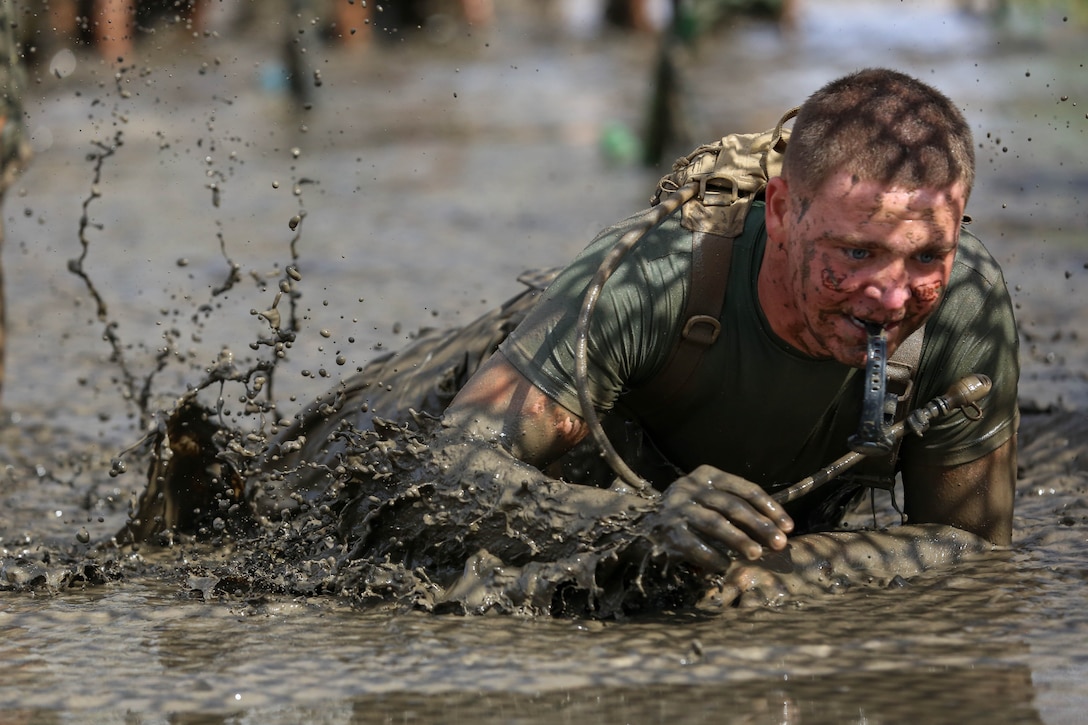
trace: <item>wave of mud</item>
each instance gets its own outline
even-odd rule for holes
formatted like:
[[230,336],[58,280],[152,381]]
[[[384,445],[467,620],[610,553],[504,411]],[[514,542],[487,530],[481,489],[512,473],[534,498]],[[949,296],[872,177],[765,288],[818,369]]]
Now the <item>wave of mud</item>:
[[665,567],[657,576],[645,577],[651,549],[633,524],[652,509],[648,500],[591,487],[572,487],[511,460],[489,442],[451,438],[438,417],[457,391],[531,307],[548,275],[526,275],[527,291],[463,328],[423,332],[403,351],[377,360],[310,405],[289,426],[276,432],[248,461],[238,454],[243,434],[213,424],[214,414],[194,403],[184,403],[171,416],[154,445],[148,486],[130,522],[118,535],[119,545],[171,543],[181,536],[234,541],[232,557],[204,573],[202,595],[243,590],[303,595],[336,594],[361,602],[394,602],[435,610],[608,614],[663,605],[694,596],[696,578],[686,569]]

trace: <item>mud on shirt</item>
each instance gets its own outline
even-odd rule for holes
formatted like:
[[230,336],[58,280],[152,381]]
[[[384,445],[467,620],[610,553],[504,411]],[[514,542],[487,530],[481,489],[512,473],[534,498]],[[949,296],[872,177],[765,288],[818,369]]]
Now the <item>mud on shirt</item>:
[[[847,438],[856,431],[861,410],[863,371],[831,360],[812,360],[773,334],[757,301],[756,284],[766,238],[763,203],[756,202],[735,245],[718,341],[703,354],[688,394],[670,406],[666,415],[646,416],[627,393],[650,380],[670,356],[682,328],[692,272],[691,232],[681,227],[679,213],[668,218],[633,247],[604,287],[591,322],[587,348],[591,399],[600,412],[616,410],[635,418],[667,459],[686,472],[703,463],[739,475],[771,491],[797,481],[848,452]],[[968,373],[983,373],[993,380],[993,391],[980,403],[983,419],[972,422],[960,411],[935,424],[923,438],[907,436],[900,454],[936,467],[967,463],[994,451],[1014,434],[1017,420],[1018,342],[1011,301],[1000,268],[978,239],[963,229],[946,296],[928,322],[925,343],[915,377],[917,405],[945,392],[954,382]],[[576,323],[587,286],[608,250],[646,211],[603,231],[557,278],[528,317],[500,347],[505,357],[535,385],[570,411],[581,411],[575,380]],[[810,500],[801,509],[818,505]]]

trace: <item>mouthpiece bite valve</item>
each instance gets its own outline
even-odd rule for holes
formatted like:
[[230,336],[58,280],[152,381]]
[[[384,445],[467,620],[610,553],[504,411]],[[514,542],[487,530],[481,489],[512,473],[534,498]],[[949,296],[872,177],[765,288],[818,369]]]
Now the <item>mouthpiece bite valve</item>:
[[877,323],[865,323],[868,338],[861,418],[857,432],[849,438],[848,445],[852,451],[868,456],[885,455],[893,451],[894,439],[888,429],[894,416],[895,399],[888,401],[886,371],[887,333],[883,326]]

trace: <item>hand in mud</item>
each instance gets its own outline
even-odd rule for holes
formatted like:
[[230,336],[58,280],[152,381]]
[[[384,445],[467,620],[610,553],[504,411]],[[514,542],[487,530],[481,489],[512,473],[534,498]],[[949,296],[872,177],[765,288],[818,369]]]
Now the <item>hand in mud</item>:
[[840,592],[854,586],[883,587],[900,586],[908,579],[928,570],[946,567],[993,552],[993,546],[985,539],[953,527],[936,524],[902,525],[885,531],[864,530],[827,532],[792,537],[786,550],[769,553],[756,562],[736,560],[718,581],[707,590],[700,605],[704,609],[716,609],[724,606],[751,607],[778,605],[795,599]]
[[727,552],[735,552],[750,560],[758,559],[763,553],[763,546],[779,551],[787,546],[787,535],[793,530],[793,522],[780,505],[757,485],[740,477],[704,465],[670,485],[666,492],[658,510],[649,517],[649,537],[654,546],[671,558],[685,561],[711,572],[722,572],[731,564]]
[[[793,537],[785,550],[767,553],[758,561],[734,561],[721,579],[705,592],[699,607],[708,610],[729,606],[744,608],[777,606],[796,599],[843,591],[855,583],[873,581],[879,549],[887,550],[903,540],[901,536],[864,532],[836,532]],[[895,572],[906,566],[905,557],[894,557],[883,576],[890,578],[895,576]]]
[[820,581],[829,573],[827,564],[817,569],[812,569],[794,560],[794,554],[797,550],[794,539],[786,550],[770,553],[757,562],[734,561],[721,581],[707,590],[698,606],[707,610],[715,610],[725,606],[744,608],[780,605],[799,596],[816,594],[820,591],[834,591],[835,587],[829,582]]

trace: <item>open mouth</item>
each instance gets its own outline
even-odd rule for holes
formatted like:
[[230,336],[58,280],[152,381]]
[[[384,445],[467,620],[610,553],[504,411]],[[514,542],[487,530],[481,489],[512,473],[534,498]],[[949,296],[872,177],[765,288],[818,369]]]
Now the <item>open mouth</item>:
[[866,332],[867,335],[878,335],[892,325],[888,325],[882,323],[851,316],[850,318],[853,324]]

